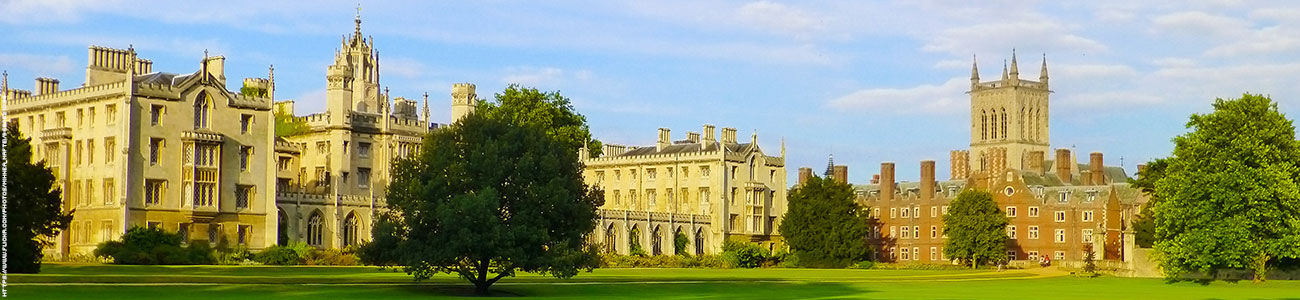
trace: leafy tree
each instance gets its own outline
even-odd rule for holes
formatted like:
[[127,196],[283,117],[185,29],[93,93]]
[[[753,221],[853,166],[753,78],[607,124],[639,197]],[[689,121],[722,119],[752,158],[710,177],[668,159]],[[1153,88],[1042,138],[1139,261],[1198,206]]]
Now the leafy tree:
[[1186,126],[1193,131],[1174,138],[1175,148],[1162,177],[1155,184],[1155,192],[1159,199],[1153,208],[1156,227],[1155,248],[1166,276],[1173,278],[1189,272],[1197,271],[1212,275],[1221,269],[1242,268],[1253,271],[1256,283],[1265,280],[1267,271],[1281,259],[1300,257],[1300,167],[1300,144],[1296,139],[1294,126],[1278,109],[1271,99],[1260,95],[1245,94],[1239,99],[1215,99],[1213,112],[1208,114],[1193,114]]
[[762,266],[764,262],[768,259],[767,251],[757,244],[748,242],[726,239],[722,246],[724,260],[734,267],[745,268],[754,268]]
[[676,255],[687,256],[691,255],[687,250],[689,243],[689,239],[685,233],[679,231],[675,233],[674,240],[674,249]]
[[1147,195],[1148,201],[1141,209],[1138,216],[1132,220],[1131,224],[1132,228],[1135,232],[1135,245],[1142,248],[1150,248],[1154,245],[1155,237],[1155,220],[1152,208],[1159,200],[1159,196],[1155,192],[1155,182],[1164,177],[1164,173],[1169,161],[1164,158],[1158,158],[1148,163],[1143,171],[1140,171],[1137,178],[1129,179],[1130,184],[1134,187],[1138,188]]
[[603,203],[602,191],[584,184],[576,153],[538,129],[472,114],[447,129],[436,131],[426,136],[421,152],[412,157],[400,160],[394,165],[393,180],[388,190],[388,203],[401,225],[401,232],[377,232],[377,241],[389,238],[398,240],[394,249],[406,271],[418,280],[427,279],[437,273],[456,274],[474,284],[477,293],[486,294],[491,284],[518,271],[548,274],[561,278],[574,277],[581,269],[590,270],[600,264],[596,249],[584,244],[585,237],[595,228],[596,208]]
[[401,259],[400,254],[392,250],[397,248],[406,236],[404,225],[392,212],[386,212],[378,215],[375,220],[372,231],[373,233],[373,241],[364,242],[357,253],[362,263],[369,265],[380,266],[394,266],[399,264]]
[[543,129],[560,143],[575,152],[586,145],[590,157],[599,157],[603,149],[601,141],[592,138],[585,116],[575,111],[570,100],[557,92],[542,92],[534,88],[526,88],[516,84],[511,84],[501,93],[495,94],[495,102],[478,101],[474,114],[480,114],[492,119],[505,120],[514,123]]
[[814,176],[805,183],[790,190],[788,198],[788,208],[779,229],[791,249],[798,255],[800,263],[808,266],[842,268],[854,262],[869,259],[871,251],[866,242],[869,231],[866,214],[863,208],[855,203],[855,192],[850,185],[829,179]]
[[1085,253],[1083,271],[1087,275],[1093,277],[1097,276],[1096,253],[1093,247],[1093,244],[1089,243],[1084,245]]
[[29,139],[23,137],[15,123],[8,123],[4,133],[7,140],[4,145],[5,154],[0,156],[7,169],[7,176],[4,182],[7,192],[4,210],[7,216],[8,271],[16,273],[39,273],[41,264],[42,248],[54,245],[50,241],[61,231],[66,230],[72,218],[71,212],[63,212],[61,196],[61,190],[56,186],[53,171],[45,165],[44,161],[32,163],[32,153]]
[[310,126],[306,122],[301,119],[296,118],[290,114],[277,111],[274,113],[275,125],[275,131],[276,137],[281,137],[292,136],[306,133],[310,130]]
[[1005,254],[1007,237],[1005,232],[1008,221],[992,199],[992,195],[988,192],[975,190],[967,190],[959,194],[956,199],[951,202],[949,213],[943,216],[944,229],[948,237],[945,241],[943,252],[945,256],[960,259],[971,264],[972,268],[976,268],[980,264],[1003,259]]

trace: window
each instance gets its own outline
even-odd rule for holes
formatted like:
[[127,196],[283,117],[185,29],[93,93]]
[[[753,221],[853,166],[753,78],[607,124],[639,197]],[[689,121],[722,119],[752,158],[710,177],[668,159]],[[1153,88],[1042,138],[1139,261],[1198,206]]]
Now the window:
[[343,151],[342,153],[346,155],[347,153],[348,155],[349,147],[349,141],[343,141],[342,147]]
[[85,120],[83,109],[78,109],[76,110],[77,120],[77,127],[79,128],[84,126],[84,118]]
[[105,111],[106,119],[106,123],[110,125],[115,124],[116,120],[116,105],[114,104],[108,104],[106,107]]
[[309,218],[307,224],[307,244],[314,246],[322,246],[323,236],[323,229],[324,221],[319,211],[315,211]]
[[163,139],[159,138],[150,138],[150,165],[158,165],[161,159],[162,150],[163,144]]
[[358,145],[357,153],[359,157],[364,158],[368,158],[370,157],[371,149],[371,143],[363,142],[359,142]]
[[217,244],[219,238],[220,230],[220,224],[209,224],[208,231],[208,239],[209,243],[213,244]]
[[707,188],[700,188],[700,196],[699,198],[701,202],[702,206],[707,206],[708,203],[710,198],[709,197],[709,189]]
[[[647,190],[646,193],[646,201],[647,199],[649,205],[651,206],[655,206],[657,201],[657,196],[655,191],[653,190]],[[649,177],[650,172],[648,172],[646,177]]]
[[1093,229],[1082,229],[1082,242],[1085,243],[1092,243],[1093,239]]
[[84,195],[87,205],[92,204],[95,193],[94,186],[95,188],[94,180],[92,179],[85,180],[85,184],[84,189],[85,187]]
[[114,205],[116,193],[115,192],[115,180],[112,178],[105,178],[103,182],[104,199],[103,203],[106,205]]
[[353,246],[358,244],[359,222],[357,217],[353,214],[349,214],[345,220],[343,226],[343,242],[345,246]]
[[921,216],[919,207],[913,207],[912,210],[913,213],[912,214],[913,218],[920,218],[920,216]]
[[371,174],[371,168],[358,168],[358,186],[363,189],[368,188],[371,180],[370,178]]
[[56,115],[56,127],[60,128],[67,127],[66,122],[67,124],[67,120],[66,113],[64,112],[57,112]]
[[349,180],[349,172],[342,172],[340,179],[341,185],[342,183],[345,187]]
[[932,238],[933,239],[938,237],[938,231],[937,226],[932,225],[930,229],[930,238]]
[[246,134],[251,131],[251,127],[253,120],[253,116],[248,114],[242,114],[240,122],[241,134]]
[[620,205],[621,203],[621,198],[620,191],[616,190],[614,190],[612,195],[613,203],[616,205]]
[[329,177],[328,173],[324,167],[316,167],[315,174],[316,172],[316,185],[319,187],[327,186],[329,182]]
[[896,218],[897,216],[897,208],[891,208],[890,211],[890,218]]
[[1038,251],[1029,251],[1028,254],[1028,259],[1031,261],[1037,261],[1040,259]]
[[941,211],[943,215],[947,215],[949,207],[945,205],[946,206],[942,206]]
[[911,238],[910,231],[910,227],[906,226],[902,226],[901,229],[901,238],[906,239]]
[[913,238],[915,239],[919,239],[921,236],[920,226],[913,226]]
[[689,177],[689,168],[687,167],[683,167],[681,168],[680,169],[682,178],[685,179]]
[[1005,211],[1006,217],[1016,217],[1016,207],[1012,206],[1007,206],[1006,208],[1005,206]]
[[1064,260],[1065,258],[1065,252],[1063,251],[1056,251],[1054,254],[1054,259],[1059,261],[1060,260]]
[[93,128],[95,124],[95,107],[91,107],[87,109],[88,111],[88,127]]
[[913,260],[920,260],[921,258],[920,256],[921,252],[919,247],[913,247],[912,250],[913,256]]
[[250,169],[251,161],[253,153],[253,148],[250,146],[240,146],[240,171],[247,171]]
[[238,245],[246,245],[248,240],[251,233],[251,229],[249,225],[238,225]]
[[938,212],[939,208],[936,206],[931,206],[930,209],[930,214],[932,218],[937,217],[938,217]]
[[663,191],[666,196],[666,200],[669,205],[671,205],[675,200],[674,194],[671,189],[667,189]]
[[892,238],[897,236],[896,231],[897,226],[890,226],[890,232],[889,237],[891,237]]
[[619,170],[614,170],[614,180],[617,181],[621,180],[621,171]]
[[1058,243],[1064,243],[1066,239],[1066,234],[1064,229],[1056,229],[1055,232],[1055,242]]
[[1016,226],[1014,225],[1008,225],[1006,228],[1006,232],[1009,239],[1016,239],[1017,237]]
[[155,221],[147,221],[146,224],[148,229],[158,229],[162,226],[161,222]]
[[1068,203],[1069,193],[1068,191],[1060,191],[1062,192],[1058,192],[1058,202],[1063,203]]
[[880,208],[876,207],[878,208],[873,208],[872,211],[871,216],[874,218],[878,219],[881,217],[880,212]]
[[1089,210],[1082,212],[1082,221],[1085,222],[1091,222],[1094,220],[1093,217],[1093,211]]
[[151,107],[151,125],[156,126],[160,125],[162,117],[162,115],[165,111],[163,105],[153,104]]
[[629,205],[633,207],[636,207],[637,203],[637,199],[636,194],[634,190],[628,190],[627,197],[628,195],[629,201]]
[[200,92],[196,100],[196,104],[194,110],[194,128],[209,128],[209,113],[212,108],[210,99],[205,92]]
[[906,208],[902,208],[901,211],[901,217],[903,218],[907,218],[911,217],[909,215],[910,209]]
[[104,143],[105,155],[105,163],[112,163],[115,159],[115,137],[106,137]]
[[901,249],[901,254],[900,258],[905,261],[908,260],[910,260],[910,249],[904,247],[904,248]]
[[667,167],[665,172],[668,178],[673,178],[674,174],[674,168],[670,167]]
[[1029,218],[1030,217],[1038,217],[1039,215],[1039,208],[1036,206],[1030,206],[1028,209]]
[[1016,260],[1017,256],[1017,251],[1011,250],[1009,251],[1007,251],[1007,260],[1010,261]]
[[292,157],[279,157],[277,160],[277,168],[281,171],[288,171],[292,162]]
[[188,223],[178,223],[178,229],[177,233],[181,238],[182,243],[188,243],[189,241],[189,232],[190,224]]
[[738,167],[734,166],[732,167],[731,168],[731,178],[734,179],[736,178],[736,174],[738,171]]
[[648,181],[652,181],[656,179],[657,177],[657,170],[654,168],[647,168],[645,172],[645,179]]
[[[1086,200],[1089,202],[1090,202],[1094,201],[1096,197],[1098,192],[1094,190],[1089,190],[1091,191],[1087,191],[1087,196]],[[1095,184],[1099,184],[1101,183],[1097,183]]]
[[81,181],[73,181],[72,186],[70,190],[71,194],[72,202],[79,206],[84,204],[82,201],[81,192],[80,194],[81,186]]
[[706,180],[709,176],[710,172],[710,167],[708,166],[701,166],[700,169],[700,174],[701,178],[705,178]]
[[1028,229],[1028,238],[1031,239],[1038,239],[1039,237],[1039,227],[1037,226],[1029,226]]
[[72,162],[73,160],[72,165],[79,165],[81,162],[82,158],[83,142],[79,140],[75,142],[75,155],[73,155]]
[[94,158],[93,154],[95,153],[94,141],[93,139],[90,139],[86,140],[86,153],[87,155],[85,164],[93,164],[94,162]]
[[318,142],[317,143],[317,152],[320,154],[328,154],[329,152],[328,142],[322,141]]
[[929,257],[931,261],[933,261],[938,260],[937,249],[937,247],[930,247],[930,253]]
[[249,185],[236,185],[236,209],[246,209],[249,207],[251,198],[254,198],[254,187]]
[[1064,222],[1066,218],[1066,214],[1065,211],[1056,211],[1055,214],[1055,222]]

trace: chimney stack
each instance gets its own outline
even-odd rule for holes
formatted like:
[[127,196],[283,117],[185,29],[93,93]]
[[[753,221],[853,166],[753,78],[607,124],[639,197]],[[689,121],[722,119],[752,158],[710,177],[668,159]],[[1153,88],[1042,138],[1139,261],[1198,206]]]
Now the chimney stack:
[[839,183],[848,184],[848,167],[845,165],[834,165],[832,173],[832,179]]
[[923,160],[921,163],[921,169],[920,196],[923,201],[927,201],[933,198],[936,183],[935,176],[935,162],[932,160]]
[[1104,185],[1103,156],[1102,152],[1091,152],[1090,155],[1090,164],[1091,174],[1092,178],[1091,181],[1093,185]]
[[715,134],[715,126],[710,124],[704,124],[703,127],[703,139],[705,144],[710,144],[716,141]]
[[36,78],[36,95],[43,95],[58,92],[59,80],[51,78],[44,77]]
[[722,144],[737,144],[736,135],[736,129],[729,127],[724,127],[722,130]]
[[1063,148],[1058,148],[1056,151],[1056,157],[1055,162],[1057,175],[1064,185],[1070,185],[1072,181],[1071,174],[1071,167],[1072,161],[1070,157],[1071,154],[1069,149]]
[[880,182],[880,175],[878,174],[874,174],[871,179],[870,184],[879,184]]
[[805,184],[813,175],[812,173],[812,169],[807,167],[802,167],[798,169],[798,185],[801,186]]
[[894,175],[895,165],[893,162],[883,162],[881,165],[880,191],[882,200],[893,200],[894,198],[895,179]]
[[1032,151],[1028,153],[1028,157],[1026,169],[1031,171],[1040,173],[1045,172],[1044,167],[1045,161],[1045,153],[1042,151]]
[[700,134],[696,132],[688,132],[687,135],[687,141],[694,143],[699,143],[700,141]]
[[656,146],[657,151],[661,151],[668,146],[671,145],[670,130],[666,128],[658,128],[658,138]]

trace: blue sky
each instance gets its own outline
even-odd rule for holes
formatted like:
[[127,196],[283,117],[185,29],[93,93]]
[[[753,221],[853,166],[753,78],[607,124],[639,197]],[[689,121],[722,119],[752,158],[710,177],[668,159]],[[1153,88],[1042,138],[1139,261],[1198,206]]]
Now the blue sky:
[[[1245,92],[1269,94],[1292,119],[1300,113],[1300,5],[1290,1],[1083,1],[757,1],[362,1],[363,32],[373,37],[381,55],[381,81],[396,96],[415,98],[428,91],[436,122],[447,122],[450,84],[474,82],[484,98],[513,82],[564,93],[587,118],[595,135],[609,143],[652,145],[659,127],[671,128],[675,140],[707,123],[737,128],[743,141],[755,130],[765,150],[776,155],[782,138],[786,139],[791,179],[800,165],[823,170],[828,153],[850,168],[850,181],[867,182],[883,160],[898,163],[899,180],[917,180],[920,159],[936,159],[940,178],[947,178],[949,150],[969,147],[967,89],[972,56],[978,57],[984,80],[1000,77],[1002,62],[1017,48],[1023,78],[1036,80],[1043,55],[1047,57],[1052,86],[1050,127],[1052,146],[1105,152],[1108,165],[1121,163],[1132,173],[1137,163],[1171,153],[1171,137],[1182,133],[1189,114],[1208,111],[1215,97],[1236,97]],[[298,100],[299,113],[323,110],[324,71],[344,34],[352,33],[357,1],[81,1],[3,0],[0,9],[0,69],[8,70],[11,88],[32,89],[35,76],[58,77],[66,89],[83,83],[87,46],[134,47],[160,71],[186,73],[196,70],[204,51],[226,56],[228,78],[265,77],[268,65],[276,65],[277,100]]]

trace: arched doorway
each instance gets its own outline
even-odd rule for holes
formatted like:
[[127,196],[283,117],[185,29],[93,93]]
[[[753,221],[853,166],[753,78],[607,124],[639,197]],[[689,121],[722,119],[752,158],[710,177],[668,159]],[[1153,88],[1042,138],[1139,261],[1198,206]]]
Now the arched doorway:
[[704,236],[702,228],[698,228],[695,233],[694,241],[695,247],[695,251],[696,255],[704,255],[704,247],[705,243]]
[[278,209],[278,224],[277,228],[278,233],[278,237],[277,241],[278,245],[285,246],[289,244],[288,225],[288,221],[286,213],[282,209]]
[[639,240],[640,233],[639,228],[635,225],[629,230],[628,239],[628,251],[629,255],[645,255],[644,250]]
[[610,224],[607,228],[604,234],[604,249],[606,253],[615,253],[616,249],[616,233],[617,235],[615,224]]
[[659,226],[655,226],[652,231],[651,241],[652,245],[652,255],[662,255],[662,234]]
[[344,246],[354,246],[358,245],[358,229],[359,225],[358,219],[355,214],[355,212],[351,212],[345,219],[343,225],[343,240]]

